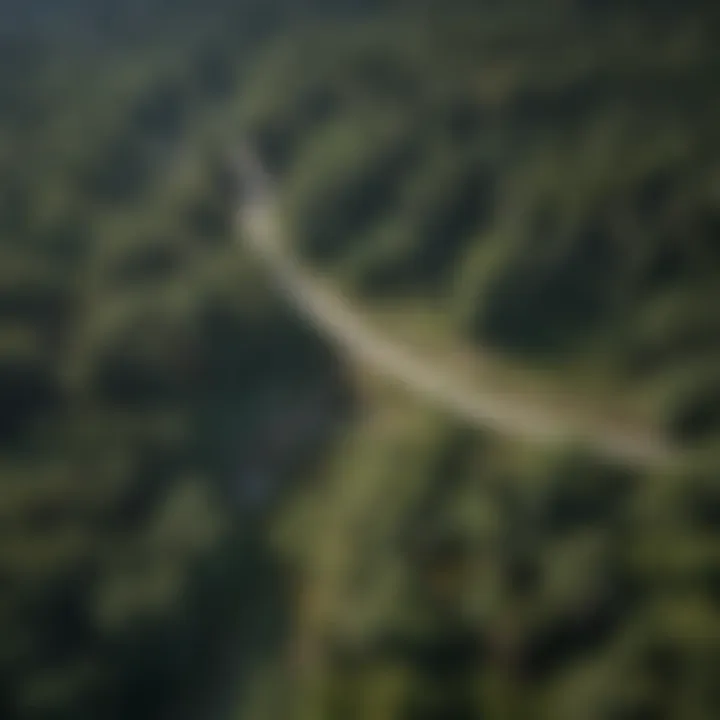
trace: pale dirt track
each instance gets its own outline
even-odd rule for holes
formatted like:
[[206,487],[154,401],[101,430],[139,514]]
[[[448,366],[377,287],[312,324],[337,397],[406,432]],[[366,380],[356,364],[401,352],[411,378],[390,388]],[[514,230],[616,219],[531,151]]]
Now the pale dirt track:
[[[418,353],[410,344],[388,336],[365,318],[362,311],[329,287],[301,262],[284,239],[284,231],[269,177],[252,152],[246,147],[235,160],[235,168],[243,187],[237,210],[238,221],[244,241],[270,273],[278,288],[301,316],[354,362],[397,383],[436,406],[480,428],[520,438],[533,443],[576,445],[606,459],[633,465],[667,467],[677,457],[671,443],[649,427],[621,422],[617,417],[589,411],[576,396],[571,406],[543,392],[500,383],[492,374],[479,373],[471,379],[450,363]],[[479,350],[476,357],[482,367],[483,355]]]

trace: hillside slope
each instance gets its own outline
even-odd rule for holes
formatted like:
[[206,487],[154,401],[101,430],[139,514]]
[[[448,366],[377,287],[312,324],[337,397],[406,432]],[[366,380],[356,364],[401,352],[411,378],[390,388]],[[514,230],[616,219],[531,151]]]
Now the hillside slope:
[[[718,271],[720,264],[717,10],[709,2],[546,2],[379,1],[118,3],[69,3],[89,22],[20,24],[19,2],[0,2],[0,715],[15,720],[194,718],[412,720],[487,717],[541,720],[696,719],[717,717],[720,418]],[[539,372],[557,389],[588,388],[608,399],[624,398],[694,451],[691,466],[644,471],[484,433],[350,365],[287,308],[249,253],[239,251],[223,175],[225,158],[244,131],[252,135],[280,181],[280,207],[302,261],[367,312],[385,334],[414,337],[429,352],[491,348],[502,363]]]

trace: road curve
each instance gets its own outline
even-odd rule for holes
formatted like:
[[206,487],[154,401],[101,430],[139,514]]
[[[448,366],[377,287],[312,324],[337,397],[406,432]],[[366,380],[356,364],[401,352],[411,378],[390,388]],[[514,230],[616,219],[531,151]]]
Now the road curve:
[[475,426],[535,443],[577,446],[605,459],[632,465],[666,467],[676,459],[677,453],[670,442],[649,428],[621,427],[612,419],[581,413],[581,401],[577,402],[577,413],[566,407],[559,407],[546,396],[493,386],[489,383],[469,383],[450,367],[423,357],[410,347],[384,334],[361,316],[362,312],[346,299],[324,286],[293,252],[285,239],[271,178],[249,146],[243,146],[233,159],[233,168],[241,187],[236,210],[241,237],[254,254],[263,262],[278,288],[301,316],[355,362],[359,362],[376,373],[399,383],[415,394]]

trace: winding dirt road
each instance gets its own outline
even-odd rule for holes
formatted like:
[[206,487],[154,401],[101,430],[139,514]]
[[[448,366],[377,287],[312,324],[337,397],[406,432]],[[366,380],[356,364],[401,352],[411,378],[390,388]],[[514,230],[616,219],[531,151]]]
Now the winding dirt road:
[[255,255],[263,262],[279,289],[299,314],[354,362],[396,382],[440,408],[478,427],[536,443],[574,445],[610,460],[641,466],[668,466],[678,455],[671,442],[650,428],[625,424],[614,418],[584,409],[582,400],[576,397],[571,408],[542,392],[519,392],[517,387],[503,386],[494,379],[473,378],[472,383],[451,364],[424,357],[409,345],[386,335],[363,317],[363,312],[317,277],[292,251],[285,235],[275,197],[272,180],[251,148],[245,146],[236,154],[233,167],[241,186],[237,209],[237,218],[241,236]]

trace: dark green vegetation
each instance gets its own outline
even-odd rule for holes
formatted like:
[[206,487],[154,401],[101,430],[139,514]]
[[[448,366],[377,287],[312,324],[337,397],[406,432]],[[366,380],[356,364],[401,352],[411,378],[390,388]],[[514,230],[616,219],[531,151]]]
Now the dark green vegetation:
[[[84,22],[0,37],[0,716],[21,720],[163,718],[468,720],[475,717],[564,720],[703,720],[720,716],[720,372],[720,128],[718,17],[711,3],[471,2],[208,2],[93,3],[67,2]],[[221,181],[222,156],[240,126],[248,127],[282,182],[283,197],[303,251],[362,298],[394,305],[432,299],[456,335],[547,366],[582,362],[637,394],[673,431],[699,449],[698,462],[678,472],[640,474],[486,438],[410,402],[375,395],[353,420],[354,380],[266,289],[258,269],[234,247],[229,199]],[[318,410],[350,421],[343,436],[304,434]]]
[[272,440],[282,419],[272,395],[286,398],[281,413],[302,412],[308,401],[342,410],[342,388],[327,351],[289,317],[238,262],[227,199],[219,191],[205,115],[235,91],[242,68],[240,50],[217,48],[216,30],[187,27],[150,44],[140,32],[136,54],[119,41],[100,47],[84,34],[73,48],[45,36],[9,39],[4,43],[0,92],[0,347],[0,715],[5,718],[153,718],[172,713],[217,671],[212,658],[222,658],[231,633],[236,645],[272,641],[267,629],[256,641],[230,629],[244,613],[247,627],[279,595],[271,581],[272,560],[256,548],[251,526],[266,509],[242,483],[253,466],[275,478],[285,471]]

